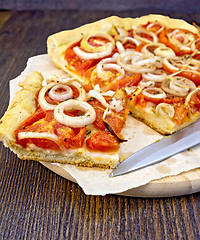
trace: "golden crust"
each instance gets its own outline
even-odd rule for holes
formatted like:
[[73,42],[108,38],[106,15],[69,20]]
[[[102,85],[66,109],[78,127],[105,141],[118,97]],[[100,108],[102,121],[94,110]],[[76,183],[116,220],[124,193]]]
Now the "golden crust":
[[89,155],[79,151],[75,151],[67,153],[58,152],[52,151],[53,152],[47,151],[49,152],[35,150],[31,150],[23,148],[22,147],[15,144],[14,144],[10,146],[10,149],[22,160],[28,160],[41,161],[55,163],[68,164],[72,164],[76,166],[93,167],[98,167],[107,169],[111,169],[115,167],[117,165],[118,161],[111,161],[111,160],[106,163],[104,163],[96,162],[93,156],[94,155]]
[[191,115],[189,119],[189,116],[186,121],[181,125],[179,125],[173,120],[167,116],[161,116],[156,114],[152,111],[146,111],[146,109],[141,107],[134,107],[134,108],[129,105],[130,110],[133,117],[134,117],[140,121],[144,122],[146,125],[161,133],[161,134],[168,135],[173,133],[179,130],[184,128],[198,120],[200,117],[200,116],[197,116]]
[[41,74],[37,72],[34,72],[26,78],[24,82],[19,84],[22,88],[22,90],[16,93],[16,95],[9,106],[8,105],[8,109],[4,115],[1,120],[0,127],[0,139],[5,143],[3,144],[9,147],[9,146],[15,143],[15,138],[14,133],[15,131],[26,118],[36,111],[36,108],[35,95],[37,92],[41,87],[41,85],[43,78]]
[[[2,119],[0,125],[0,139],[6,147],[8,147],[22,159],[27,159],[39,161],[55,162],[72,164],[80,166],[94,167],[113,168],[118,162],[119,158],[117,152],[109,155],[107,161],[101,161],[105,156],[99,158],[86,152],[83,147],[82,151],[79,150],[62,152],[47,152],[35,149],[34,150],[25,149],[15,143],[15,131],[24,120],[37,110],[35,95],[42,85],[43,78],[41,74],[37,72],[34,72],[25,79],[25,81],[19,84],[23,88],[16,95]],[[141,24],[145,24],[149,22],[158,21],[167,27],[176,28],[176,27],[186,29],[195,33],[198,33],[198,29],[182,20],[176,19],[172,19],[168,17],[159,15],[150,15],[139,18],[121,18],[114,16],[89,24],[85,25],[73,30],[64,31],[50,36],[47,41],[48,53],[51,59],[57,67],[69,73],[74,77],[82,81],[86,80],[75,73],[70,71],[66,68],[67,63],[64,59],[64,54],[67,47],[73,43],[79,41],[85,34],[85,36],[96,33],[106,33],[111,34],[115,32],[115,28],[118,27],[128,30],[133,26],[137,26]],[[147,113],[142,109],[134,108],[130,110],[135,117],[156,130],[164,134],[170,134],[180,129],[185,127],[195,121],[199,118],[192,116],[184,125],[178,126],[170,118],[159,117],[153,113]]]
[[195,27],[181,19],[176,19],[170,18],[166,16],[158,15],[151,14],[137,18],[121,18],[116,16],[112,16],[98,21],[93,23],[87,24],[75,29],[63,31],[52,35],[48,37],[47,42],[47,50],[50,57],[54,64],[59,68],[65,71],[82,81],[86,80],[75,73],[70,71],[66,68],[67,64],[66,60],[64,58],[64,54],[68,46],[74,43],[79,41],[84,36],[96,33],[106,33],[110,34],[114,32],[115,27],[120,27],[126,30],[131,29],[132,26],[137,26],[141,24],[145,24],[149,22],[158,21],[163,24],[167,27],[174,28],[179,27],[177,28],[182,28],[193,32],[198,34],[199,30]]
[[[137,18],[122,18],[115,16],[109,17],[93,23],[88,24],[72,30],[63,31],[55,34],[49,37],[47,41],[48,53],[50,57],[57,67],[67,72],[73,76],[81,80],[81,81],[85,81],[85,79],[74,72],[67,69],[67,63],[64,59],[64,54],[67,47],[73,43],[79,41],[83,37],[91,34],[98,33],[106,33],[111,34],[115,31],[116,27],[122,28],[126,30],[130,29],[134,26],[136,27],[142,24],[147,24],[148,22],[152,22],[157,21],[161,23],[165,26],[169,28],[180,28],[188,30],[194,33],[199,34],[199,29],[183,20],[170,18],[168,16],[156,15],[152,14],[150,15],[144,16]],[[133,116],[142,121],[146,124],[159,132],[163,134],[170,134],[194,122],[199,118],[194,116],[181,126],[177,125],[175,122],[168,118],[163,118],[159,117],[155,114],[151,114],[147,118],[147,114],[143,111],[145,109],[139,110],[136,108],[132,108],[131,111]]]

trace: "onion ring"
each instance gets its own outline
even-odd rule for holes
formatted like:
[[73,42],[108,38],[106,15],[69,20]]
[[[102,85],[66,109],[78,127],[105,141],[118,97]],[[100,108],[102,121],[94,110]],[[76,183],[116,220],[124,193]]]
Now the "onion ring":
[[[158,99],[166,98],[167,97],[165,93],[162,89],[155,87],[151,87],[143,89],[142,94],[148,97]],[[152,92],[154,93],[149,93]]]
[[137,46],[139,46],[141,42],[141,41],[138,40],[134,38],[130,37],[125,37],[122,42],[122,44],[127,43],[125,42],[130,42],[136,45]]
[[[64,101],[68,99],[72,98],[73,94],[73,93],[72,89],[68,86],[63,84],[58,84],[54,86],[50,89],[49,94],[49,96],[53,99],[60,101]],[[56,90],[60,88],[66,90],[63,92],[57,92]]]
[[173,76],[175,77],[165,77],[167,78],[163,81],[161,86],[164,91],[168,93],[172,94],[176,96],[181,96],[179,97],[185,96],[187,95],[189,91],[196,89],[196,87],[194,83],[190,80],[186,78],[178,76]]
[[139,83],[139,87],[143,88],[148,87],[154,87],[155,83],[153,80],[142,79]]
[[168,38],[171,43],[175,45],[182,50],[190,51],[192,49],[191,47],[195,40],[194,34],[189,32],[184,32],[180,29],[176,29],[171,32],[167,34]]
[[173,118],[175,112],[173,106],[172,106],[169,104],[165,103],[161,103],[157,105],[155,111],[157,115],[166,116],[171,117],[169,118]]
[[142,73],[143,80],[144,79],[148,80],[152,81],[151,80],[155,82],[161,82],[165,79],[167,75],[166,75],[165,71],[158,69],[157,69],[152,73]]
[[[135,30],[134,34],[134,38],[139,41],[146,43],[150,43],[152,42],[156,43],[158,42],[158,38],[156,34],[155,33],[146,31],[144,28],[139,28]],[[152,41],[146,38],[139,35],[140,34],[144,34],[150,36],[152,39]]]
[[[75,100],[69,100],[64,102],[63,102],[56,106],[54,113],[55,119],[62,124],[66,125],[67,126],[76,128],[81,127],[83,127],[92,123],[95,121],[96,115],[94,108],[89,104],[86,102],[79,101]],[[69,116],[65,114],[64,113],[65,109],[66,111],[73,110],[79,110],[85,113],[84,114],[83,116],[74,116],[76,117]]]
[[149,24],[148,25],[146,28],[148,31],[151,31],[151,27],[152,29],[155,25],[159,25],[160,26],[160,30],[159,28],[156,32],[153,33],[158,34],[164,29],[164,25],[158,22],[153,22]]
[[157,59],[152,57],[150,58],[148,54],[144,54],[133,50],[127,50],[121,53],[120,54],[117,60],[117,63],[127,71],[135,73],[151,72],[155,71],[156,67],[156,63]]
[[47,102],[45,98],[45,95],[47,91],[58,84],[59,83],[52,82],[51,83],[47,85],[41,89],[38,95],[38,102],[41,108],[45,110],[54,110],[56,106],[57,105],[53,105]]
[[[82,39],[80,47],[77,46],[73,48],[73,50],[76,54],[79,57],[86,60],[93,59],[97,59],[105,57],[111,54],[111,53],[114,48],[115,41],[114,40],[110,35],[106,34],[95,34],[93,35],[87,36],[87,37]],[[103,45],[96,47],[98,46],[92,46],[92,45],[88,43],[89,38],[91,38],[92,37],[100,37],[108,39],[109,42],[105,43],[104,42],[99,40]]]
[[113,49],[113,45],[111,44],[110,44],[105,51],[94,53],[86,52],[82,50],[82,49],[77,46],[73,48],[73,49],[77,56],[85,60],[96,59],[102,58],[107,56],[111,54]]
[[[81,44],[80,42],[80,47],[86,51],[91,52],[97,53],[98,52],[103,52],[107,50],[108,46],[113,46],[114,44],[114,40],[110,35],[106,34],[92,34],[94,35],[90,35],[82,39]],[[93,37],[95,37],[99,38],[97,37],[103,38],[109,41],[106,44],[105,42],[100,40],[96,40],[96,42],[101,46],[94,46],[89,43],[89,39]]]

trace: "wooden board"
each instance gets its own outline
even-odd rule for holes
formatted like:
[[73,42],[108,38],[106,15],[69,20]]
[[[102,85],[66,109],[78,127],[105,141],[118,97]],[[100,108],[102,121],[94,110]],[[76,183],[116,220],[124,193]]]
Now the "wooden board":
[[[137,187],[121,193],[116,195],[118,195],[136,197],[168,197],[185,195],[194,193],[200,191],[200,168],[198,168],[193,170],[179,174],[180,175],[166,177],[159,180],[155,180],[143,186]],[[57,174],[71,181],[76,183],[76,181],[69,173],[59,166],[53,165],[50,163],[41,162],[43,165]]]

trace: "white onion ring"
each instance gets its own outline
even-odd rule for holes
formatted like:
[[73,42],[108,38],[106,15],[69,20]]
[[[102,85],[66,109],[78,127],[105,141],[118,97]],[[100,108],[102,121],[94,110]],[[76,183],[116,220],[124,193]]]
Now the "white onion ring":
[[[179,71],[179,68],[174,66],[169,60],[169,59],[165,58],[163,60],[163,64],[167,66],[167,68],[168,68],[174,71]],[[172,59],[170,59],[170,60],[171,60]]]
[[[56,106],[54,113],[55,119],[62,124],[66,125],[67,126],[76,128],[81,127],[83,127],[92,123],[95,121],[96,115],[94,108],[89,104],[87,102],[83,102],[75,100],[69,100],[64,102],[63,102]],[[75,117],[69,116],[65,114],[64,113],[65,109],[66,111],[73,110],[79,110],[85,113],[83,114],[85,115]]]
[[196,89],[190,92],[187,96],[185,100],[185,103],[188,104],[190,102],[191,98],[196,92],[200,90],[199,88],[196,88]]
[[74,86],[79,92],[79,96],[75,99],[81,101],[85,101],[87,100],[86,93],[85,89],[83,87],[79,81],[73,78],[69,78],[65,79],[62,79],[62,83],[67,85],[70,86]]
[[125,73],[124,69],[120,66],[117,63],[116,65],[117,58],[119,54],[117,53],[116,53],[112,56],[114,57],[104,59],[98,63],[96,69],[97,75],[98,77],[103,79],[106,80],[110,79],[115,74],[108,70],[113,70],[117,71],[119,76],[115,79],[120,79],[124,77]]
[[[77,81],[73,79],[64,79],[62,80],[63,84],[60,84],[56,82],[52,82],[45,86],[41,89],[38,95],[38,102],[41,108],[45,110],[53,110],[55,109],[57,105],[54,105],[47,102],[45,98],[45,95],[48,90],[60,85],[61,85],[63,89],[65,85],[66,89],[69,86],[74,86],[79,91],[79,95],[77,99],[76,100],[82,101],[86,101],[86,93],[84,89],[81,84]],[[50,97],[54,97],[55,100],[62,101],[67,100],[71,97],[70,96],[72,97],[73,93],[71,94],[72,89],[70,88],[71,89],[70,94],[67,99],[61,100],[62,96],[56,93],[52,93],[54,92],[50,90]],[[55,99],[54,95],[58,95],[57,96]]]
[[188,79],[183,77],[176,76],[174,77],[173,77],[171,82],[170,83],[170,88],[176,91],[181,91],[181,89],[185,89],[185,91],[187,91],[196,89],[196,87],[193,81],[192,81]]
[[119,35],[119,40],[122,41],[127,35],[127,31],[123,30],[125,29],[120,28],[116,28]]
[[46,92],[50,89],[58,84],[59,83],[52,82],[41,89],[38,96],[38,102],[41,108],[45,110],[54,110],[56,106],[56,105],[49,104],[46,100],[45,97]]
[[189,91],[196,89],[196,87],[194,83],[190,80],[186,78],[178,76],[173,76],[175,77],[168,77],[162,82],[162,86],[161,86],[164,91],[171,94],[178,96],[185,96],[187,95]]
[[[171,41],[174,45],[178,46],[181,50],[187,50],[185,51],[189,50],[189,51],[191,50],[191,46],[195,40],[194,35],[192,33],[188,32],[187,33],[181,32],[181,30],[179,29],[177,29],[168,34],[169,41]],[[183,42],[178,39],[179,38],[181,37],[183,40]]]
[[[156,43],[150,42],[152,43],[149,43],[145,45],[142,47],[141,52],[146,54],[155,55],[154,53],[155,49],[161,46],[166,46],[164,44],[160,43]],[[151,51],[148,49],[153,47],[154,48],[153,51]]]
[[119,53],[121,53],[125,51],[125,47],[124,49],[123,44],[119,41],[117,41],[116,44],[117,49]]
[[152,81],[151,80],[155,82],[162,82],[165,78],[167,76],[165,72],[162,70],[157,69],[152,73],[142,73],[142,77],[147,80],[148,80]]
[[[161,43],[149,43],[142,47],[141,52],[155,56],[164,57],[168,58],[175,57],[176,55],[172,49]],[[151,51],[147,48],[151,48],[152,46],[154,49],[155,50]]]
[[175,112],[173,106],[172,106],[169,104],[165,103],[161,103],[157,105],[155,111],[157,115],[166,116],[171,117],[169,118],[173,118]]
[[[86,60],[93,59],[97,59],[105,57],[111,54],[111,53],[114,48],[114,40],[110,35],[106,34],[95,34],[82,39],[81,43],[81,47],[76,46],[73,49],[77,56],[81,58]],[[108,39],[110,41],[104,44],[102,43],[104,45],[97,47],[93,46],[88,43],[89,38],[91,38],[92,37],[103,37]]]
[[[139,28],[135,30],[134,34],[134,38],[139,41],[147,43],[155,42],[156,43],[158,42],[158,38],[156,34],[155,33],[146,31],[144,28]],[[150,40],[146,38],[142,37],[139,35],[141,33],[146,34],[152,37],[153,41]]]
[[163,63],[173,70],[177,70],[181,69],[186,70],[193,70],[191,71],[199,70],[200,66],[200,61],[197,60],[192,58],[190,55],[184,55],[186,56],[178,57],[174,57],[169,59],[165,59],[164,58]]
[[176,55],[174,51],[170,48],[165,46],[161,46],[157,48],[156,48],[154,52],[155,55],[158,56],[168,58],[175,57]]
[[[165,93],[162,89],[155,87],[151,87],[143,89],[142,94],[148,97],[158,99],[166,98],[167,97]],[[152,91],[156,93],[151,93],[148,91]]]
[[137,86],[127,86],[129,87],[125,87],[125,90],[128,95],[132,94],[132,93],[136,92],[137,88]]
[[85,60],[96,59],[102,58],[107,56],[111,54],[113,49],[113,45],[111,43],[109,46],[108,44],[108,48],[104,51],[95,53],[86,52],[81,49],[77,46],[73,48],[73,49],[77,56]]
[[164,28],[164,25],[160,23],[156,22],[151,22],[153,23],[148,24],[148,26],[146,27],[148,31],[152,31],[150,30],[152,26],[153,27],[155,25],[160,25],[161,26],[160,29],[158,29],[155,33],[155,34],[159,34]]
[[89,98],[92,98],[90,97],[97,99],[101,104],[107,108],[111,107],[110,106],[106,101],[104,97],[98,92],[94,90],[90,90],[88,93]]
[[139,82],[139,87],[143,88],[148,87],[154,87],[155,83],[153,80],[149,80],[143,79]]
[[188,68],[190,70],[195,71],[199,71],[200,67],[200,63],[199,60],[193,59],[192,58],[188,59],[187,69]]
[[149,55],[138,52],[133,50],[127,50],[124,52],[120,53],[120,54],[117,60],[117,63],[127,71],[135,73],[152,72],[156,69],[156,58],[150,58]]
[[118,112],[122,110],[124,108],[121,105],[121,101],[114,98],[111,99],[113,100],[109,103],[111,104],[107,103],[107,102],[103,96],[102,97],[101,93],[97,92],[94,90],[90,90],[88,94],[89,98],[93,97],[94,98],[98,100],[103,106],[107,108],[112,109]]
[[139,46],[141,42],[141,41],[134,39],[136,38],[129,37],[125,37],[122,42],[123,44],[127,42],[130,42],[136,45],[137,46]]
[[[64,101],[68,99],[72,98],[73,94],[73,93],[72,89],[68,86],[63,84],[58,84],[54,86],[53,86],[49,92],[49,94],[50,98],[60,101]],[[58,89],[61,88],[65,90],[64,92],[56,92],[57,88]]]
[[35,139],[39,138],[46,139],[50,140],[54,142],[58,145],[61,150],[64,150],[64,147],[61,146],[59,142],[58,136],[56,134],[47,132],[19,132],[18,134],[18,138],[19,140],[23,139],[27,139],[31,138]]
[[101,67],[97,69],[97,73],[98,77],[103,79],[106,80],[110,79],[114,75],[110,70],[109,72],[110,68],[112,71],[112,69],[117,71],[119,75],[116,79],[120,79],[124,77],[125,73],[124,69],[120,66],[117,64],[108,63],[106,64],[101,65]]
[[[81,44],[80,42],[80,47],[85,50],[89,52],[96,53],[98,53],[106,51],[109,47],[114,45],[114,40],[110,35],[106,34],[92,34],[94,35],[90,35],[82,39]],[[108,40],[109,42],[106,43],[100,40],[95,40],[101,45],[99,46],[94,46],[90,44],[89,44],[88,40],[93,37],[100,37]]]

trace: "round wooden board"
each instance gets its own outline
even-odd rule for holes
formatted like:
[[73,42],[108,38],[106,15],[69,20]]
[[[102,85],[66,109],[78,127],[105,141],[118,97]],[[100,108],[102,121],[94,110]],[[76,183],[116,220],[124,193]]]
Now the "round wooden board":
[[[193,170],[179,174],[180,175],[166,177],[159,180],[155,180],[143,186],[137,187],[121,193],[117,194],[118,195],[136,197],[152,197],[150,198],[159,197],[168,197],[184,195],[195,193],[200,191],[200,168],[198,168]],[[51,163],[41,162],[43,165],[52,171],[61,176],[71,181],[76,183],[75,179],[67,172],[62,168],[56,165],[52,165]]]

